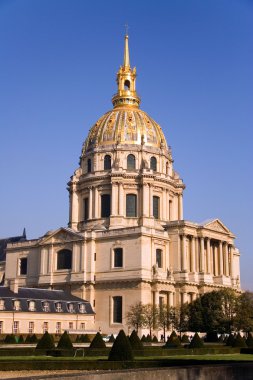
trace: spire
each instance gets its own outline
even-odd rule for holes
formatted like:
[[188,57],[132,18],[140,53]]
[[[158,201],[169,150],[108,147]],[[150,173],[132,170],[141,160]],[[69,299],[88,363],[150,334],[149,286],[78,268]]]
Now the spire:
[[136,69],[134,66],[133,70],[130,66],[129,50],[128,39],[128,35],[126,30],[124,50],[124,59],[123,66],[121,66],[117,74],[117,78],[118,92],[113,96],[112,101],[114,107],[139,107],[140,99],[136,92],[135,86],[136,78]]
[[125,37],[125,41],[124,54],[124,60],[123,67],[127,68],[128,66],[130,69],[130,64],[129,49],[128,40],[128,36],[126,33]]

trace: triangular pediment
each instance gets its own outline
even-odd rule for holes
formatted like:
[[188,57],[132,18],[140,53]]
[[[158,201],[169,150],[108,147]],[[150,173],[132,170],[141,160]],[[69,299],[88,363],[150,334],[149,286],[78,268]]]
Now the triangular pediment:
[[66,228],[62,227],[56,230],[47,232],[41,239],[39,244],[42,245],[50,243],[60,243],[78,241],[83,240],[83,236],[79,233],[69,228]]
[[216,219],[209,221],[203,224],[203,227],[210,229],[214,231],[215,231],[228,234],[228,233],[232,233],[231,232],[219,219]]

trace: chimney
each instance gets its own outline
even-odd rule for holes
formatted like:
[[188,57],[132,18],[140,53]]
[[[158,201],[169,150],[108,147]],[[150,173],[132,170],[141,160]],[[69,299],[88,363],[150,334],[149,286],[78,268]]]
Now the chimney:
[[19,286],[19,282],[17,278],[13,279],[12,278],[9,282],[9,286],[10,290],[16,294],[18,293]]

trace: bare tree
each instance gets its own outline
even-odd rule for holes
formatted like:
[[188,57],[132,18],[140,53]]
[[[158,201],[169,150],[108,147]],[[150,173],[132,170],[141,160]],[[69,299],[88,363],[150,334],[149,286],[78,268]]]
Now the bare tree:
[[144,325],[144,326],[149,329],[150,334],[150,338],[152,335],[152,330],[157,328],[158,323],[159,309],[157,306],[150,304],[146,304],[144,305],[143,306]]
[[169,327],[174,325],[175,321],[175,308],[171,306],[165,305],[167,304],[163,304],[159,306],[159,307],[158,323],[159,327],[163,329],[163,338],[165,343],[165,336],[166,332],[169,328]]
[[128,325],[133,327],[136,331],[138,334],[138,329],[142,327],[144,327],[144,305],[140,302],[139,302],[135,304],[131,306],[130,306],[129,310],[126,315],[126,317]]

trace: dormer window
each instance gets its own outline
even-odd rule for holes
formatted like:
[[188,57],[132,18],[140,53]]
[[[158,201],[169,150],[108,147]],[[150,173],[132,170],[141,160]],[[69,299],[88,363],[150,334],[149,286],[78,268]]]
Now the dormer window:
[[61,302],[56,302],[55,305],[56,312],[62,312],[63,310],[62,311],[62,306]]
[[43,311],[45,312],[49,312],[50,310],[49,306],[49,302],[48,301],[44,301],[43,304]]
[[29,311],[35,311],[36,310],[35,307],[35,301],[28,301],[28,307]]
[[85,313],[86,309],[85,304],[81,303],[83,304],[79,304],[79,312],[81,313]]
[[5,310],[5,301],[2,299],[0,299],[0,310]]
[[16,311],[20,311],[21,310],[20,301],[18,300],[14,300],[13,303],[13,309]]
[[72,313],[76,310],[74,310],[74,306],[73,303],[69,303],[68,306],[68,310],[71,314]]

